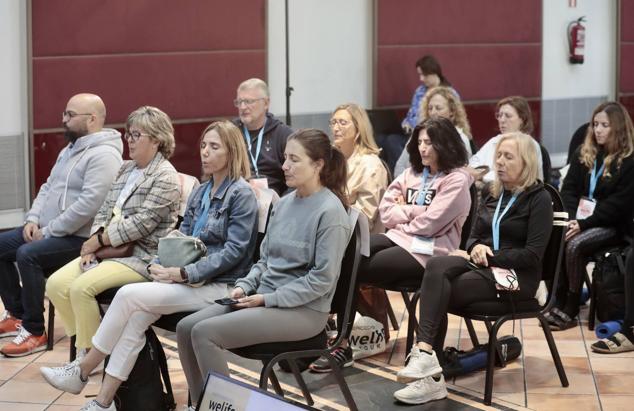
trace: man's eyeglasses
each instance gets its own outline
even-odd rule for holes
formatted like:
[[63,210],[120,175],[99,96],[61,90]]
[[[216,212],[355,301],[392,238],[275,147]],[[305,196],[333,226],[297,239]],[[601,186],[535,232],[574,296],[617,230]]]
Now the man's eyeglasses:
[[264,97],[260,98],[252,99],[235,99],[233,102],[234,106],[238,108],[243,104],[248,105],[246,106],[251,106],[260,100],[264,100],[266,98]]
[[148,136],[148,134],[142,133],[138,131],[134,131],[130,132],[131,131],[126,131],[124,135],[125,139],[136,143],[141,137],[142,136]]
[[62,118],[63,120],[67,118],[70,119],[71,119],[77,116],[90,116],[94,114],[90,113],[76,113],[72,111],[63,111],[62,114]]
[[331,119],[329,122],[330,127],[333,128],[338,124],[341,128],[344,128],[351,124],[351,122],[347,120],[343,119]]

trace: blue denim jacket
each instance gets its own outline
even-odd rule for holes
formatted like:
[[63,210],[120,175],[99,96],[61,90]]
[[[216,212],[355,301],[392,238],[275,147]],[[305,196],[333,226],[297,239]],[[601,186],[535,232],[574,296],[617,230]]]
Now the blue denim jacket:
[[[242,178],[235,180],[227,177],[212,197],[207,222],[200,234],[200,239],[207,245],[207,255],[195,263],[185,266],[189,282],[194,283],[202,281],[228,283],[233,284],[235,280],[246,275],[253,263],[252,259],[256,243],[258,223],[258,206],[255,194],[249,184]],[[190,196],[185,214],[179,230],[186,235],[191,235],[196,221],[202,211],[201,202],[203,193],[210,183],[208,182],[199,186]]]

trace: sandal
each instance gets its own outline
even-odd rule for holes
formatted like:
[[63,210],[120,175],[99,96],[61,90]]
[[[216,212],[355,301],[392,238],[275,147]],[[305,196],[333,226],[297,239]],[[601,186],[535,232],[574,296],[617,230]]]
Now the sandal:
[[551,324],[549,321],[551,331],[562,331],[576,326],[578,322],[576,318],[572,318],[567,314],[561,310],[557,308],[553,308],[551,312],[553,320]]
[[609,354],[625,352],[634,351],[634,343],[627,338],[623,333],[617,332],[611,337],[602,339],[598,341],[591,345],[591,349],[596,352],[601,353],[605,353]]

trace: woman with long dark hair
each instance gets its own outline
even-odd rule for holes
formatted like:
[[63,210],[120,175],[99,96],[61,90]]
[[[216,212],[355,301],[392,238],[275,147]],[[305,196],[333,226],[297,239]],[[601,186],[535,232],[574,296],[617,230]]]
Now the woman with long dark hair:
[[295,190],[280,199],[274,208],[262,246],[260,260],[251,269],[247,276],[237,281],[229,296],[238,302],[230,306],[215,304],[181,320],[177,328],[179,354],[193,400],[198,398],[208,371],[229,375],[228,365],[223,350],[261,343],[302,340],[319,334],[326,324],[341,267],[341,263],[351,231],[347,214],[346,183],[346,159],[340,151],[332,146],[327,134],[315,129],[298,130],[290,136],[285,149],[284,171],[286,184]]

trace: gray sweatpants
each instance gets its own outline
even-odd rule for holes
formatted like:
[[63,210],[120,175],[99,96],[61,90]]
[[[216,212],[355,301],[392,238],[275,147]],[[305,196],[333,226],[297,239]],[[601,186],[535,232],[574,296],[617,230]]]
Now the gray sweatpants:
[[214,304],[182,319],[177,326],[177,336],[179,356],[188,384],[192,400],[198,401],[208,370],[229,376],[229,370],[223,349],[231,349],[255,344],[282,341],[297,341],[315,336],[324,329],[328,315],[305,307],[289,308],[278,308],[256,307],[232,311],[230,307]]

